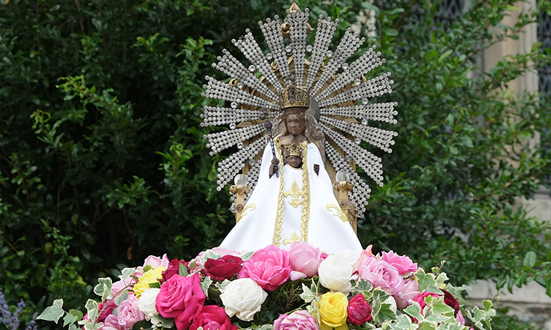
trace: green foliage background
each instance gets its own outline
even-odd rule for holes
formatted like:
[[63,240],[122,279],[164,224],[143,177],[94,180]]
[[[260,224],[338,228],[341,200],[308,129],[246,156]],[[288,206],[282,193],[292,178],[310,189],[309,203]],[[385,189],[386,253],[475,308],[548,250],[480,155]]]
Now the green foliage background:
[[[202,136],[210,130],[199,128],[204,75],[227,79],[209,66],[224,47],[239,55],[230,43],[249,27],[260,42],[259,20],[279,14],[291,5],[287,0],[218,1],[180,0],[101,0],[77,1],[12,0],[0,6],[0,274],[0,289],[12,304],[24,298],[39,310],[61,295],[69,306],[82,305],[99,275],[115,275],[119,266],[140,264],[147,255],[168,253],[170,258],[191,258],[202,250],[218,245],[234,223],[228,192],[216,192],[215,163],[225,155],[209,157]],[[385,187],[374,189],[364,220],[360,220],[359,235],[363,244],[374,244],[375,250],[390,249],[410,256],[427,268],[448,260],[444,268],[454,283],[467,283],[479,279],[495,278],[499,287],[514,287],[536,280],[551,294],[550,224],[527,217],[525,208],[511,208],[517,196],[531,198],[550,168],[550,155],[538,144],[529,146],[529,141],[551,125],[550,103],[530,94],[513,94],[507,86],[525,73],[549,62],[550,51],[536,47],[526,53],[503,58],[488,73],[472,76],[482,50],[499,40],[518,37],[520,31],[548,6],[542,0],[534,12],[520,12],[511,0],[472,1],[464,15],[448,27],[437,20],[439,1],[388,0],[375,7],[371,2],[302,0],[298,5],[311,8],[311,25],[320,13],[342,20],[334,43],[354,21],[360,9],[375,9],[377,24],[376,37],[368,38],[363,49],[377,43],[395,82],[394,93],[380,100],[398,102],[398,124],[389,128],[399,132],[392,154],[383,155],[386,180]],[[506,15],[519,15],[519,24],[507,27],[500,22]],[[504,318],[495,326],[510,329],[516,323]]]

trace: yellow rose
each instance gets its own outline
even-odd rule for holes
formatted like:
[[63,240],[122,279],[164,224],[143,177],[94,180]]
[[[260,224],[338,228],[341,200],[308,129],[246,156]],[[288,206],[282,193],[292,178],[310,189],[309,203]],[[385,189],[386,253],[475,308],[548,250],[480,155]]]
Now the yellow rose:
[[333,293],[329,292],[322,295],[319,307],[321,319],[320,330],[331,330],[334,328],[337,330],[348,330],[348,324],[346,323],[347,317],[347,312],[348,300],[344,294],[340,292]]
[[150,288],[149,284],[158,282],[158,281],[162,276],[162,272],[168,268],[160,266],[149,270],[149,271],[145,272],[139,280],[134,286],[133,290],[136,298],[140,298],[140,297],[145,290]]

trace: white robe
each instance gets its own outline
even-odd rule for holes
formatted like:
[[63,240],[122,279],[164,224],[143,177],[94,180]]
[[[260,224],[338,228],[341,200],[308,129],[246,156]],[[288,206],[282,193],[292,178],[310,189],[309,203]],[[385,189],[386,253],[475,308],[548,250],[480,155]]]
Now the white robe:
[[[254,251],[272,244],[285,248],[289,248],[293,240],[306,241],[320,248],[325,253],[335,253],[345,249],[356,251],[361,251],[362,247],[347,219],[346,215],[342,213],[334,194],[331,181],[324,167],[320,152],[314,143],[307,144],[306,157],[302,169],[295,169],[286,164],[282,169],[280,164],[280,177],[273,175],[270,179],[268,173],[272,158],[272,153],[269,144],[264,150],[258,182],[243,211],[243,216],[223,241],[221,246],[238,251]],[[319,164],[319,175],[314,172],[314,164]],[[281,150],[276,140],[278,158],[281,158]]]

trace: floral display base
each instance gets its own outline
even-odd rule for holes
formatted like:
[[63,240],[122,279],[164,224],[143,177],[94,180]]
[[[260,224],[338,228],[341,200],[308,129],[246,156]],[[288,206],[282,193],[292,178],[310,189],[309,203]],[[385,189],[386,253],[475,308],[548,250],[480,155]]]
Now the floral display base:
[[149,256],[141,267],[123,269],[116,283],[110,278],[99,278],[93,292],[100,298],[88,300],[85,306],[86,314],[76,309],[64,310],[63,299],[56,299],[37,319],[59,322],[63,317],[63,326],[71,330],[81,329],[128,330],[132,329],[223,330],[249,329],[276,330],[360,329],[435,330],[491,329],[491,319],[495,314],[491,301],[484,301],[483,308],[466,309],[461,293],[469,287],[457,287],[447,283],[448,277],[438,266],[428,272],[421,268],[408,257],[399,255],[392,251],[374,255],[369,247],[360,253],[346,250],[329,256],[310,243],[296,242],[287,250],[271,245],[257,251],[242,253],[219,247],[200,253],[195,259],[188,261]]

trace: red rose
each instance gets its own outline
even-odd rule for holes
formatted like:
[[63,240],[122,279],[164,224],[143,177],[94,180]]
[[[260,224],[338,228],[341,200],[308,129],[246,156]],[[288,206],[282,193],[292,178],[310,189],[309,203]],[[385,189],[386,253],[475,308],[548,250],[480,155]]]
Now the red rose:
[[188,263],[183,260],[173,259],[169,264],[166,270],[162,272],[162,277],[163,278],[158,281],[162,284],[167,281],[173,276],[177,274],[179,274],[179,270],[180,264],[184,265],[187,269]]
[[358,294],[350,300],[348,304],[348,319],[349,323],[356,325],[360,325],[371,320],[372,319],[371,312],[371,307],[367,302],[363,294]]
[[460,306],[458,301],[452,294],[445,290],[441,290],[444,292],[444,303],[454,309],[454,316],[458,316],[457,315],[460,310]]
[[224,309],[221,307],[214,305],[209,305],[203,307],[202,313],[197,316],[191,325],[190,330],[196,330],[201,327],[205,330],[236,330],[240,328],[232,324]]
[[174,275],[167,281],[161,285],[161,289],[156,299],[156,308],[160,315],[165,318],[174,318],[176,326],[178,330],[187,330],[197,316],[201,313],[206,297],[201,287],[199,275],[195,273],[191,276],[187,277],[182,277],[178,275]]
[[226,255],[218,259],[207,259],[201,272],[205,275],[209,276],[213,279],[221,281],[226,279],[230,279],[233,275],[237,274],[242,268],[242,259],[239,257],[230,255]]

